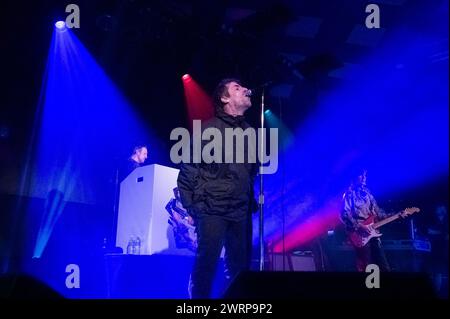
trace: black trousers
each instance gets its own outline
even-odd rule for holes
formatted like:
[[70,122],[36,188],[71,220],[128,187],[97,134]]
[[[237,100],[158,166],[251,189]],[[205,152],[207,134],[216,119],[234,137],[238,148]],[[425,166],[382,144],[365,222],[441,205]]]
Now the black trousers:
[[225,282],[227,287],[236,276],[242,271],[250,269],[252,239],[252,233],[251,216],[241,221],[229,221],[220,216],[214,215],[204,215],[196,219],[196,226],[198,246],[192,273],[190,280],[190,290],[191,298],[195,299],[204,298],[210,298],[219,258],[223,247],[225,247]]
[[366,266],[369,264],[377,264],[381,271],[391,271],[390,267],[385,254],[384,250],[381,245],[381,242],[379,238],[373,238],[364,246],[359,248],[355,248],[356,258],[356,265],[357,271],[361,272],[365,272]]

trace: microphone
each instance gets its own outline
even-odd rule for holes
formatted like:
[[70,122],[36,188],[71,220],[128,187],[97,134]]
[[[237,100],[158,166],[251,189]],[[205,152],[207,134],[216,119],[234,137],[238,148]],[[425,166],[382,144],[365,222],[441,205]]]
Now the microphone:
[[245,94],[246,97],[251,97],[253,94],[252,90],[248,89]]

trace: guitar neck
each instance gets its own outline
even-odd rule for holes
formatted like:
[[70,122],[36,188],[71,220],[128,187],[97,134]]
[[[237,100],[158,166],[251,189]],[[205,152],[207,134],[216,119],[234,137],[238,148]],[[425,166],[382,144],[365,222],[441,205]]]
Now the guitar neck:
[[378,222],[373,224],[372,228],[378,228],[397,219],[400,217],[401,213],[397,213]]
[[179,207],[175,205],[174,204],[173,210],[183,217],[184,218],[188,217],[188,214],[186,210],[182,209]]

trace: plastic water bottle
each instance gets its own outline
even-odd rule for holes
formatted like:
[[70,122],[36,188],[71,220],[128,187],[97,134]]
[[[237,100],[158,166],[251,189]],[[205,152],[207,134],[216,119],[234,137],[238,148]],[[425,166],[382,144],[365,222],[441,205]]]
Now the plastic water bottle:
[[133,236],[131,236],[127,246],[127,254],[134,254],[135,246],[135,240]]
[[139,255],[140,255],[141,243],[141,241],[139,237],[136,237],[135,244],[135,250],[134,254]]

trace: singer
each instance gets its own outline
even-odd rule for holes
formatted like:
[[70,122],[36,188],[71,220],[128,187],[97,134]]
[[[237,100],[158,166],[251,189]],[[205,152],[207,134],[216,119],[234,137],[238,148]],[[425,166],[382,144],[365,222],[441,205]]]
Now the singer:
[[[254,197],[254,181],[257,170],[256,164],[248,162],[248,157],[244,155],[245,163],[230,162],[213,163],[207,164],[202,159],[201,163],[183,163],[178,178],[178,185],[182,203],[194,220],[197,233],[198,247],[189,286],[190,298],[210,298],[212,286],[221,249],[225,247],[225,277],[227,286],[240,271],[247,270],[250,266],[252,242],[252,212],[256,212],[258,207]],[[241,85],[238,79],[224,79],[217,86],[214,93],[215,117],[208,121],[202,126],[202,130],[209,128],[217,128],[224,136],[225,128],[241,128],[245,130],[251,126],[244,119],[244,112],[251,107],[251,91]],[[227,156],[223,148],[222,156]]]

